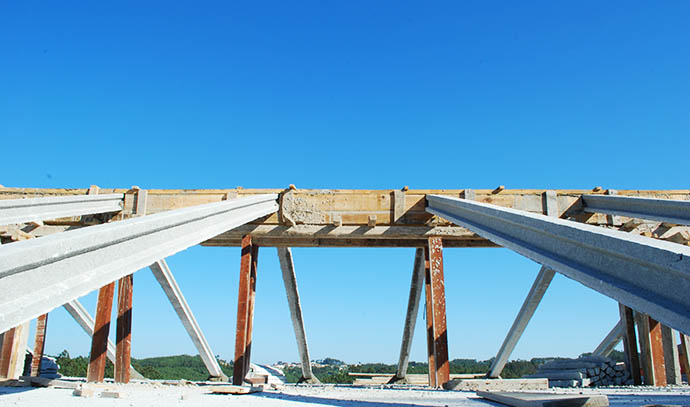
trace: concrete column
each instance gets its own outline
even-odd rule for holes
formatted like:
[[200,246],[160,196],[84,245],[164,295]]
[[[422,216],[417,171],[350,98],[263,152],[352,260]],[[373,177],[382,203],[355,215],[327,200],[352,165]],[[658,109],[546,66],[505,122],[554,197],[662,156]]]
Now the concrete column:
[[44,353],[45,339],[47,328],[47,324],[48,314],[43,314],[37,318],[36,329],[31,369],[30,375],[37,378],[40,374],[40,367],[42,358]]
[[487,376],[491,378],[498,378],[518,342],[540,303],[555,274],[554,271],[544,266],[542,266],[527,296],[497,354],[494,360]]
[[673,384],[678,385],[682,384],[682,381],[680,369],[678,345],[676,338],[676,331],[664,325],[661,325],[661,330],[663,347],[664,361],[667,384]]
[[631,308],[619,303],[620,322],[621,322],[623,330],[623,339],[626,364],[635,385],[640,385],[642,382],[640,372],[640,360],[637,345],[637,337],[635,333],[635,323],[633,311]]
[[593,352],[594,355],[607,356],[611,353],[617,344],[621,341],[623,334],[622,326],[620,320],[611,330]]
[[129,275],[121,278],[118,283],[118,309],[116,329],[116,361],[114,367],[114,378],[116,383],[129,383],[130,378],[129,369],[131,361],[131,335],[132,313],[132,305],[133,275]]
[[314,383],[319,383],[319,380],[313,375],[311,367],[306,335],[297,285],[292,254],[290,248],[284,247],[277,247],[277,251],[286,292],[287,299],[294,331],[301,362],[302,376],[299,382]]
[[108,336],[109,332],[115,283],[113,282],[103,287],[99,290],[96,316],[90,356],[90,360],[87,371],[87,382],[103,382],[105,373],[106,357]]
[[228,380],[227,376],[223,373],[214,354],[201,329],[194,315],[172,273],[165,260],[162,259],[152,264],[150,268],[154,276],[162,288],[176,312],[179,318],[199,353],[201,358],[210,374],[211,378],[226,381]]
[[404,383],[405,381],[409,358],[419,307],[425,273],[424,260],[424,249],[418,248],[415,255],[412,277],[410,288],[408,304],[399,359],[396,375],[388,383]]
[[427,315],[431,317],[431,324],[428,323],[428,348],[430,352],[429,359],[429,384],[433,387],[443,387],[450,379],[446,316],[442,242],[441,237],[430,237],[428,241],[428,245],[425,251],[425,275],[427,291]]

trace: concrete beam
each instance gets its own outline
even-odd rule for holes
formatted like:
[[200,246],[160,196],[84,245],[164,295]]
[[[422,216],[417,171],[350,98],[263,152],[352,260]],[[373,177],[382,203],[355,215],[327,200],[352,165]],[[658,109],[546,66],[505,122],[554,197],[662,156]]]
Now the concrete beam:
[[5,225],[17,223],[37,222],[59,218],[113,212],[118,212],[122,210],[124,194],[105,194],[103,195],[79,195],[52,197],[0,200],[0,225]]
[[582,195],[583,211],[591,213],[602,213],[612,215],[617,215],[672,223],[684,225],[690,225],[690,201],[666,199],[637,197],[614,195]]
[[299,382],[314,383],[319,383],[319,380],[313,375],[311,367],[306,335],[297,284],[292,255],[290,248],[284,247],[278,247],[277,251],[283,279],[292,322],[301,362],[302,377]]
[[[93,337],[93,329],[95,322],[93,318],[78,300],[73,300],[63,305],[64,309],[70,314],[89,337]],[[116,361],[115,348],[114,343],[108,339],[107,344],[106,356],[114,365]],[[142,379],[145,378],[131,366],[130,367],[130,378]]]
[[227,382],[227,377],[222,371],[213,352],[191,310],[166,261],[162,259],[150,265],[151,271],[165,293],[200,355],[204,364],[209,372],[210,376],[218,378]]
[[399,360],[396,374],[390,379],[389,383],[397,383],[404,382],[407,375],[407,370],[409,359],[419,307],[424,281],[425,274],[424,249],[418,248],[416,250],[410,288],[407,311],[405,320]]
[[633,380],[633,384],[637,385],[641,385],[640,364],[640,358],[637,346],[637,336],[635,332],[635,326],[634,313],[632,309],[622,304],[619,304],[620,323],[621,323],[623,330],[623,338],[626,366],[630,373]]
[[429,194],[427,211],[452,221],[467,228],[480,235],[565,275],[636,310],[646,313],[666,325],[685,333],[690,332],[690,298],[687,294],[690,290],[690,247],[622,232],[472,201]]
[[232,228],[277,211],[276,195],[268,194],[208,204],[94,226],[0,246],[0,292],[5,293],[0,298],[0,331],[4,331],[25,321],[29,320],[151,264],[160,259],[199,243]]
[[613,351],[615,347],[623,338],[623,328],[620,320],[611,330],[593,352],[594,355],[604,356],[606,357]]

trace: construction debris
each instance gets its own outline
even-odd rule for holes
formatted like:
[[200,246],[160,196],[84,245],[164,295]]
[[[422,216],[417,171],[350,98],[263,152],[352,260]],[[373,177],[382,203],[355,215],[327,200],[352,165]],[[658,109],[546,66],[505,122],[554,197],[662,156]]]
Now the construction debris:
[[575,359],[558,360],[542,364],[536,373],[525,377],[538,378],[545,378],[549,380],[549,387],[594,387],[616,385],[629,385],[634,384],[629,372],[623,363],[618,363],[606,357],[590,355]]
[[232,394],[234,395],[249,394],[263,391],[263,386],[248,386],[226,385],[222,385],[218,386],[212,386],[209,391],[214,394]]
[[539,378],[523,378],[519,379],[452,379],[443,386],[446,390],[467,391],[517,391],[544,390],[548,389],[549,385],[547,379]]

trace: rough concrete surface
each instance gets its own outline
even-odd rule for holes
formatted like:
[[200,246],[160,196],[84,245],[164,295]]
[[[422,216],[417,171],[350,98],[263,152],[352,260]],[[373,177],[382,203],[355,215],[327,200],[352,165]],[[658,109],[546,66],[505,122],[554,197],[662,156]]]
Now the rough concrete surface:
[[[419,387],[381,386],[367,388],[347,386],[319,385],[309,386],[286,386],[279,390],[267,390],[261,393],[235,396],[209,394],[209,386],[170,386],[157,383],[118,386],[117,390],[123,393],[124,397],[118,399],[102,398],[98,393],[89,398],[73,396],[71,389],[0,387],[0,406],[64,406],[68,407],[87,406],[123,407],[176,406],[255,406],[259,407],[290,406],[388,407],[461,406],[497,406],[499,405],[480,398],[473,392],[430,390]],[[643,388],[625,387],[600,390],[578,389],[557,389],[557,393],[580,394],[607,394],[611,406],[630,407],[651,404],[680,405],[690,405],[690,388],[686,386],[675,386],[667,388]]]

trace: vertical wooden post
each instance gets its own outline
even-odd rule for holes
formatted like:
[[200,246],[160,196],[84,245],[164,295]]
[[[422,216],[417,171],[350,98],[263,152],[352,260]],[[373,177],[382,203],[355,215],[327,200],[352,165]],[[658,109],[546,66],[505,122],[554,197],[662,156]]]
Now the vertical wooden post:
[[682,333],[680,333],[680,363],[683,374],[684,372],[689,383],[690,381],[690,338]]
[[429,384],[433,387],[441,387],[449,381],[449,364],[446,317],[442,240],[440,237],[431,237],[428,241],[428,245],[425,251],[425,274],[426,280],[425,285],[427,297],[427,333],[429,356]]
[[433,321],[433,300],[430,271],[429,251],[427,246],[424,249],[425,285],[425,302],[426,320],[427,342],[428,365],[429,385],[431,387],[436,387],[437,383],[437,376],[435,358],[434,324]]
[[40,368],[41,362],[44,352],[45,341],[45,337],[47,329],[47,325],[48,313],[42,315],[37,318],[36,330],[35,339],[31,369],[30,375],[36,377],[40,376]]
[[254,308],[255,304],[256,288],[258,253],[258,246],[252,243],[251,250],[251,263],[249,281],[249,287],[247,312],[247,328],[246,337],[245,360],[245,375],[249,370],[250,366],[251,354]]
[[100,382],[104,381],[106,361],[107,344],[109,332],[115,283],[113,282],[99,289],[96,316],[89,363],[87,373],[87,382]]
[[133,284],[133,276],[131,274],[122,278],[118,282],[118,309],[116,331],[116,358],[114,366],[114,378],[116,383],[129,383],[130,377],[131,349],[132,302]]
[[241,260],[239,280],[238,299],[237,325],[236,332],[235,354],[233,372],[233,385],[242,385],[245,376],[247,372],[246,350],[247,344],[248,320],[251,284],[252,250],[252,243],[250,235],[246,235],[242,238],[241,249]]
[[16,328],[12,328],[2,334],[2,346],[0,349],[0,378],[8,378],[10,373],[9,372],[10,362],[12,354],[14,339]]
[[635,332],[635,323],[632,309],[622,304],[619,304],[620,319],[623,330],[623,339],[626,364],[635,385],[641,385],[640,363],[637,345],[637,338]]
[[651,348],[652,366],[654,373],[654,386],[666,386],[667,384],[665,363],[663,345],[661,324],[650,317],[646,317],[649,319],[649,327]]

